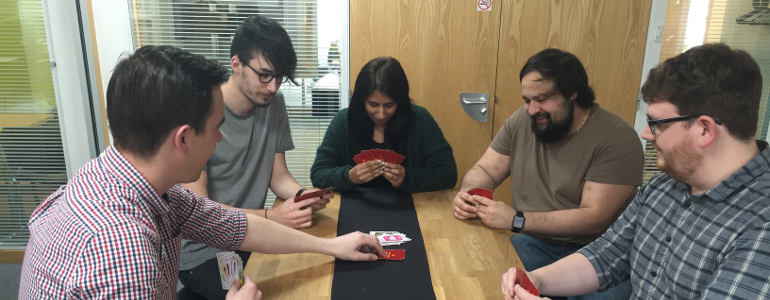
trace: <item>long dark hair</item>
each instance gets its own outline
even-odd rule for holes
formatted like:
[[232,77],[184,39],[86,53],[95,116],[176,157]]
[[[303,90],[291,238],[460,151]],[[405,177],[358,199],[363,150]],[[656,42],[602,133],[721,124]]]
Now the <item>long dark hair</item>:
[[409,96],[409,84],[405,73],[399,61],[392,57],[380,57],[373,59],[363,66],[357,78],[348,111],[348,125],[354,136],[362,147],[371,147],[376,144],[372,139],[374,124],[366,112],[365,107],[365,100],[372,95],[374,91],[379,91],[393,100],[397,105],[397,110],[386,125],[385,136],[385,144],[390,144],[398,152],[405,152],[408,146],[406,136],[412,120],[411,107],[411,100]]

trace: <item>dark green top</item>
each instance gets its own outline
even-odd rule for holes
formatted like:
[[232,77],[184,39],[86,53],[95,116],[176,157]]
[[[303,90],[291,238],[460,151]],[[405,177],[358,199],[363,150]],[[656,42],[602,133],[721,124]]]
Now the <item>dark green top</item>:
[[[426,109],[416,105],[412,105],[412,126],[408,131],[408,148],[407,153],[399,153],[407,157],[402,163],[405,169],[405,177],[399,191],[411,193],[440,190],[454,187],[457,180],[457,169],[452,150],[437,123]],[[322,143],[319,147],[310,173],[313,186],[318,187],[334,187],[336,191],[346,191],[354,189],[357,185],[350,181],[348,173],[355,165],[352,157],[363,150],[348,128],[348,108],[339,111],[335,116],[328,127]]]

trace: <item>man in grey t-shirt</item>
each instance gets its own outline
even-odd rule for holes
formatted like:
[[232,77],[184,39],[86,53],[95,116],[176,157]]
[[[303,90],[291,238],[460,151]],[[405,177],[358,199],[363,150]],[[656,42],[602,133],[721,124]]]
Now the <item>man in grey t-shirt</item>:
[[[208,161],[198,181],[184,185],[184,187],[225,205],[295,228],[312,226],[312,213],[325,207],[333,194],[316,197],[294,202],[292,198],[311,191],[302,188],[291,175],[286,165],[285,152],[294,148],[290,130],[288,116],[283,96],[278,90],[285,81],[293,81],[297,58],[288,34],[276,21],[260,16],[246,18],[236,32],[232,42],[230,66],[233,73],[222,87],[225,107],[225,118],[220,128],[224,138]],[[226,293],[220,286],[216,257],[217,249],[186,240],[182,244],[179,279],[186,286],[188,291],[210,299],[222,299]],[[288,200],[269,210],[263,207],[268,187],[279,197]],[[249,253],[239,253],[245,262],[248,258]]]

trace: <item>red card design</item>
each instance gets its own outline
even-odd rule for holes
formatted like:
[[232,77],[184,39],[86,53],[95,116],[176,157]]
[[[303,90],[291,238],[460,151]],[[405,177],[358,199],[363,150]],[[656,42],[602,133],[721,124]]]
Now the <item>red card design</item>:
[[397,164],[401,164],[405,158],[405,156],[391,150],[385,149],[367,149],[369,150],[364,150],[354,156],[353,160],[358,164],[369,161],[376,160],[380,160],[385,162]]
[[516,282],[522,287],[530,293],[536,296],[540,295],[539,291],[534,285],[528,277],[526,273],[523,269],[517,267],[516,272]]
[[294,202],[298,202],[302,200],[310,198],[323,196],[324,194],[333,192],[333,187],[329,187],[331,188],[327,188],[314,191],[310,193],[300,195],[300,196],[294,198]]
[[386,254],[384,255],[386,256],[378,257],[381,259],[397,261],[401,261],[405,259],[405,249],[385,249]]
[[470,190],[469,189],[468,194],[473,195],[479,195],[489,199],[493,199],[493,190],[486,189],[480,188],[474,188]]

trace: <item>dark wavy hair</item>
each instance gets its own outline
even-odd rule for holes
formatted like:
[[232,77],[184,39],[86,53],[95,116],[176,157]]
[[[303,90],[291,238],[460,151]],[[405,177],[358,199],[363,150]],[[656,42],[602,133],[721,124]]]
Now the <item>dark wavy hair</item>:
[[277,22],[269,18],[258,15],[245,18],[236,31],[230,46],[230,56],[237,56],[242,63],[248,64],[255,54],[262,55],[272,66],[276,74],[283,77],[287,77],[290,81],[296,84],[295,79],[295,74],[297,63],[297,57],[289,36],[282,26]]
[[758,64],[748,53],[742,50],[734,50],[724,44],[706,44],[692,48],[677,56],[668,59],[650,71],[649,75],[641,90],[644,101],[648,103],[667,101],[677,107],[680,115],[708,115],[721,121],[730,134],[740,139],[753,139],[757,129],[758,115],[762,86],[762,78]]
[[564,98],[569,100],[573,93],[577,94],[576,101],[577,105],[583,108],[592,108],[595,98],[594,90],[589,86],[587,74],[583,65],[580,61],[574,54],[554,48],[549,48],[539,52],[533,56],[529,58],[520,71],[520,81],[527,74],[534,71],[540,73],[543,78],[554,82],[554,86]]
[[217,62],[172,46],[145,46],[117,64],[110,79],[107,90],[107,115],[115,146],[120,149],[144,158],[152,157],[173,128],[187,123],[198,133],[203,131],[213,103],[212,88],[220,85],[227,80],[227,70]]
[[348,120],[349,127],[362,147],[371,147],[375,144],[372,138],[374,124],[366,112],[365,107],[365,101],[375,91],[379,91],[393,100],[397,105],[397,111],[387,123],[385,133],[385,143],[393,146],[396,151],[404,153],[408,147],[406,135],[412,121],[411,106],[411,100],[409,96],[409,84],[405,73],[399,61],[392,57],[378,57],[365,64],[358,75],[349,105]]

